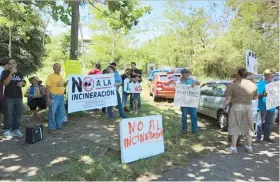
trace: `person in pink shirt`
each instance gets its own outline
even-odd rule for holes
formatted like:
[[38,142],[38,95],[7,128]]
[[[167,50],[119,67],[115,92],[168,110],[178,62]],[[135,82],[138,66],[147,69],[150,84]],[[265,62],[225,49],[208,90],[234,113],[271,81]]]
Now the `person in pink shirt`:
[[88,75],[102,74],[101,66],[98,62],[95,66],[95,68],[93,68],[93,69],[89,71]]

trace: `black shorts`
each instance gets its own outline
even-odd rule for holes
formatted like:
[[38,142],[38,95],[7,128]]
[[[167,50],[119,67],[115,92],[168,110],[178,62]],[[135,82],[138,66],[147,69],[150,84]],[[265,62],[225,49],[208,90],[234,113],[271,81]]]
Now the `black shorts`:
[[33,98],[35,99],[31,99],[28,103],[28,107],[29,105],[30,110],[37,110],[37,108],[42,109],[46,109],[46,103],[45,99],[41,98]]

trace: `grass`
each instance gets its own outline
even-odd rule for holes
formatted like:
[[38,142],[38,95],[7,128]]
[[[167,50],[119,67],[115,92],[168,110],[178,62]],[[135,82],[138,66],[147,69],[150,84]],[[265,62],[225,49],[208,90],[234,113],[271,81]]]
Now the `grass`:
[[[217,128],[212,128],[208,129],[204,128],[196,135],[190,134],[182,136],[180,134],[180,130],[181,126],[180,121],[180,115],[176,113],[174,109],[156,106],[150,103],[144,102],[142,112],[140,116],[159,114],[163,115],[164,123],[164,131],[165,147],[166,149],[164,154],[156,156],[146,159],[137,161],[133,163],[124,165],[120,164],[120,152],[109,150],[103,158],[95,158],[91,153],[75,157],[65,162],[69,167],[67,171],[62,172],[50,175],[42,171],[36,178],[35,180],[46,181],[61,181],[59,180],[68,181],[85,181],[105,180],[112,181],[123,181],[134,180],[142,176],[150,176],[154,174],[159,174],[164,172],[164,170],[181,166],[187,163],[189,159],[196,157],[208,151],[209,148],[218,146],[217,138],[225,138],[224,134],[218,131]],[[205,118],[199,121],[206,122]]]

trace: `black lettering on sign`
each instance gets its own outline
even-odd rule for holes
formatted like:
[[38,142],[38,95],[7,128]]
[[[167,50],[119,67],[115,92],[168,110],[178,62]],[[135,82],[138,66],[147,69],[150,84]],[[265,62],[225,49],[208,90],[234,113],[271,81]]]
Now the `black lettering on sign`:
[[82,92],[82,79],[79,77],[77,77],[78,81],[73,77],[72,78],[72,93],[75,93],[76,91],[75,87],[76,89],[77,87],[78,92]]
[[101,87],[101,85],[100,80],[97,80],[97,87]]

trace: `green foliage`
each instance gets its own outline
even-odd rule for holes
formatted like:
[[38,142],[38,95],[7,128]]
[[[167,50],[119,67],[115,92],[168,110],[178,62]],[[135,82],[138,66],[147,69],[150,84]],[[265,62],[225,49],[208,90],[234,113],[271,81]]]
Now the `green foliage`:
[[20,71],[24,74],[28,74],[37,70],[41,65],[41,58],[44,52],[43,43],[42,39],[44,35],[43,29],[44,25],[38,13],[32,8],[23,4],[23,3],[16,1],[2,0],[4,1],[0,1],[0,57],[8,57],[9,53],[9,27],[11,27],[11,38],[12,42],[11,47],[12,57],[17,58],[19,62],[19,67]]

